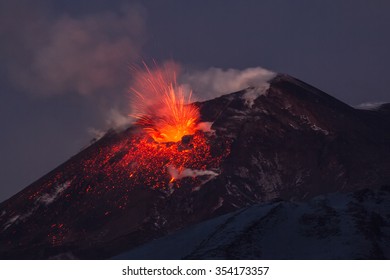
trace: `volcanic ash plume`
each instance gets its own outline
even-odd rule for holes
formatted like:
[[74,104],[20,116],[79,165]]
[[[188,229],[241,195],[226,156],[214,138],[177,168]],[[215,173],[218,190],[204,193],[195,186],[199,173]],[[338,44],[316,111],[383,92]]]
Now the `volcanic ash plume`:
[[144,70],[136,72],[134,85],[130,89],[132,96],[132,116],[137,119],[137,124],[141,126],[156,142],[178,142],[186,135],[191,135],[195,133],[199,118],[199,111],[197,107],[191,103],[191,91],[187,91],[181,86],[177,85],[177,75],[179,71],[179,67],[173,63],[166,63],[163,67],[159,68],[155,63],[153,70],[144,63]]

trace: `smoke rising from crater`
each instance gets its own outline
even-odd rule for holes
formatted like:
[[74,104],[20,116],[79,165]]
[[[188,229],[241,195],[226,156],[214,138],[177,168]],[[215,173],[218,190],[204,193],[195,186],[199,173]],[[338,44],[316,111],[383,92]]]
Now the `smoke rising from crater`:
[[[1,4],[2,11],[0,13],[4,23],[0,29],[1,33],[7,35],[12,39],[3,42],[2,48],[6,54],[4,58],[9,78],[16,88],[38,95],[53,95],[71,93],[86,95],[103,92],[107,93],[123,91],[128,81],[128,65],[138,59],[140,55],[140,50],[145,41],[145,26],[143,12],[139,7],[133,6],[124,7],[118,12],[108,11],[78,16],[64,14],[54,17],[42,7],[38,8],[26,0],[23,4]],[[19,20],[15,21],[16,16]]]
[[214,98],[224,94],[227,94],[244,89],[251,86],[262,87],[277,74],[261,67],[249,68],[243,70],[233,69],[229,69],[213,68],[215,67],[202,71],[194,71],[183,74],[180,81],[189,88],[191,88],[199,101],[201,101]]

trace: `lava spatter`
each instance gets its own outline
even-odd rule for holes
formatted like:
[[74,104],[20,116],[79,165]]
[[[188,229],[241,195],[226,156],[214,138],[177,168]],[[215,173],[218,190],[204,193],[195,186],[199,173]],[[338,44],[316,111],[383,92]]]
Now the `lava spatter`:
[[[222,163],[230,153],[231,138],[222,138],[213,133],[198,129],[200,115],[198,107],[190,103],[192,94],[176,84],[176,72],[171,66],[152,70],[146,66],[146,70],[139,74],[133,87],[134,97],[132,115],[136,122],[126,130],[119,133],[113,132],[108,133],[101,139],[43,178],[26,192],[27,202],[20,208],[8,211],[6,216],[0,218],[1,231],[14,236],[26,236],[17,243],[7,243],[9,247],[27,245],[30,241],[25,228],[25,224],[31,224],[42,233],[40,242],[46,244],[54,253],[93,231],[91,241],[111,238],[132,227],[121,227],[113,232],[98,230],[108,223],[114,223],[124,215],[135,221],[134,225],[150,219],[150,200],[156,206],[169,197],[174,197],[174,191],[181,188],[178,194],[184,192],[188,194],[198,190],[207,182],[222,173]],[[51,223],[46,223],[37,217],[45,216]],[[80,216],[81,211],[89,214]]]
[[133,85],[130,90],[132,98],[132,116],[137,120],[137,124],[141,126],[156,142],[179,142],[183,136],[194,134],[199,120],[199,109],[193,104],[191,104],[192,92],[177,84],[177,75],[179,70],[177,65],[171,63],[159,68],[156,64],[153,69],[144,64],[145,69],[136,71]]
[[222,161],[229,153],[228,144],[226,149],[217,154],[212,152],[208,137],[207,138],[203,132],[197,131],[188,143],[179,142],[173,143],[159,143],[143,135],[136,135],[120,142],[113,146],[103,148],[98,155],[85,161],[82,166],[86,175],[93,178],[99,174],[105,174],[107,181],[118,182],[118,177],[125,181],[123,185],[150,187],[154,189],[159,188],[167,188],[171,182],[175,181],[176,186],[180,186],[179,181],[173,180],[169,172],[169,167],[173,167],[179,170],[185,168],[197,170],[218,170]]

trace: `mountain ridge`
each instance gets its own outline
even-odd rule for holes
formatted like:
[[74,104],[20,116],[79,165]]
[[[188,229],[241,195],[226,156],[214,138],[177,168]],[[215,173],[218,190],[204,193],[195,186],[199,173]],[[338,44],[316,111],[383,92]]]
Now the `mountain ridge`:
[[[155,172],[159,174],[161,182],[136,174],[133,178],[132,163],[125,160],[137,151],[134,147],[142,130],[133,126],[121,132],[112,131],[14,196],[0,204],[0,258],[48,258],[69,252],[77,258],[107,258],[188,226],[259,203],[277,200],[300,201],[331,192],[349,192],[368,187],[374,188],[390,184],[390,174],[387,167],[390,163],[390,137],[387,133],[390,123],[379,114],[370,114],[351,107],[323,92],[301,81],[286,75],[278,75],[269,82],[269,87],[253,87],[203,102],[198,102],[202,122],[212,122],[211,131],[199,131],[177,143],[161,145],[162,150],[171,149],[180,154],[184,151],[200,155],[193,166],[184,166],[190,170],[201,168],[214,172],[217,176],[203,175],[183,178],[171,184],[166,170],[169,166],[156,162]],[[199,143],[207,143],[207,149],[196,150]],[[165,162],[164,155],[155,149],[156,154]],[[156,145],[149,141],[145,141],[145,145]],[[208,156],[210,161],[200,164]],[[162,186],[155,189],[155,182]]]

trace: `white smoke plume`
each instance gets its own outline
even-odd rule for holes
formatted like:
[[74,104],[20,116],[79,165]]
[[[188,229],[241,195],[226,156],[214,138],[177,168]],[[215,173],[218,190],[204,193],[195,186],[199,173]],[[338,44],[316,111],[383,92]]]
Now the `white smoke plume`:
[[[92,94],[98,92],[113,93],[125,90],[129,77],[128,65],[139,59],[141,48],[145,41],[145,27],[143,11],[137,6],[125,7],[119,12],[101,12],[76,16],[72,16],[65,14],[53,17],[51,10],[44,12],[44,7],[34,7],[34,3],[23,1],[25,5],[10,2],[2,4],[0,8],[4,8],[0,15],[3,21],[0,28],[1,33],[12,39],[7,40],[0,46],[7,54],[5,61],[9,78],[18,89],[39,95],[51,95],[69,93],[76,93],[84,95]],[[14,18],[20,19],[16,22]]]
[[213,171],[209,170],[192,170],[194,169],[185,168],[181,170],[177,169],[176,168],[172,166],[167,166],[168,172],[174,180],[179,180],[186,177],[190,177],[207,176],[215,177],[219,175],[219,174]]
[[125,128],[131,124],[132,120],[129,116],[124,114],[118,110],[114,109],[111,109],[108,114],[108,116],[106,120],[108,127],[116,129],[120,129],[118,130]]
[[243,70],[233,69],[228,69],[226,70],[218,68],[213,68],[203,71],[196,71],[185,73],[182,75],[180,80],[183,85],[193,90],[194,94],[199,101],[215,98],[221,95],[230,93],[244,89],[248,87],[263,87],[268,84],[269,80],[275,77],[276,73],[260,67],[248,68]]
[[89,127],[87,130],[88,134],[92,137],[94,141],[96,141],[100,139],[106,134],[109,129],[113,129],[117,131],[121,131],[129,127],[133,121],[133,119],[119,110],[119,109],[112,108],[110,109],[109,109],[104,113],[105,117],[105,124],[102,124],[100,128],[93,127]]

